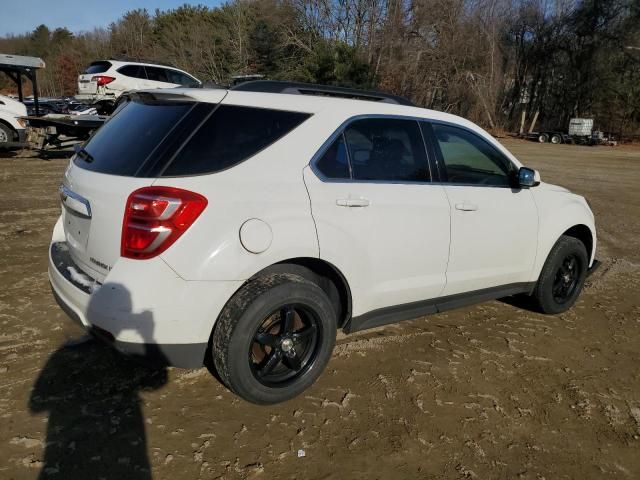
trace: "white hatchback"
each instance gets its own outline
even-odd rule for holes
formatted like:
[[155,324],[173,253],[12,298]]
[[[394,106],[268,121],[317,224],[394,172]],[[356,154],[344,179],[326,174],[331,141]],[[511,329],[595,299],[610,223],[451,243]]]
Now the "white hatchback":
[[251,402],[267,404],[289,399],[310,386],[329,362],[338,327],[348,333],[492,299],[519,294],[529,295],[540,311],[553,314],[567,310],[575,303],[587,275],[595,266],[596,233],[593,214],[584,198],[563,188],[540,182],[538,173],[524,166],[493,137],[471,122],[452,115],[415,107],[402,98],[371,92],[284,82],[259,81],[242,84],[228,90],[157,90],[132,94],[71,160],[60,189],[63,211],[54,229],[50,250],[49,273],[55,297],[66,312],[86,329],[124,352],[191,369],[210,363],[231,390]]
[[108,110],[123,93],[131,91],[146,89],[156,89],[178,87],[198,88],[202,85],[200,81],[186,72],[170,66],[156,64],[126,61],[110,60],[93,61],[83,73],[78,76],[78,92],[76,99],[97,104]]

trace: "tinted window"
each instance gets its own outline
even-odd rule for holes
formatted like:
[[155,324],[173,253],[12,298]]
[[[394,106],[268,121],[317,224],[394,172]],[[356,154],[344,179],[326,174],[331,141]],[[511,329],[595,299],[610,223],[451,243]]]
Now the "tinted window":
[[149,80],[168,83],[167,75],[165,69],[157,67],[153,67],[145,66],[146,73]]
[[146,79],[145,71],[143,66],[137,65],[127,65],[118,69],[118,72],[124,75],[129,77],[142,79]]
[[119,108],[116,115],[112,116],[94,135],[85,146],[85,150],[92,156],[90,163],[76,155],[75,163],[83,168],[103,173],[118,175],[133,176],[163,139],[167,136],[184,115],[191,110],[193,104],[180,103],[147,104],[136,101],[131,101]]
[[111,63],[107,61],[97,61],[99,62],[94,62],[90,64],[84,72],[86,74],[93,74],[102,73],[106,72],[110,67],[111,69]]
[[424,144],[418,122],[411,120],[389,119],[382,118],[355,121],[346,128],[345,133],[354,180],[401,181],[429,181],[430,177]]
[[510,179],[512,164],[492,146],[478,136],[466,130],[451,126],[434,124],[433,129],[446,171],[446,181],[451,183],[475,185],[510,186]]
[[340,135],[332,144],[323,155],[315,164],[316,168],[326,177],[330,179],[350,179],[350,174],[347,153],[343,135]]
[[178,176],[216,172],[228,168],[245,160],[271,144],[289,132],[310,116],[308,114],[293,112],[226,105],[221,105],[206,121],[181,150],[163,173],[163,176]]
[[199,86],[199,83],[193,78],[181,72],[169,69],[166,69],[167,78],[169,83],[172,83],[180,85],[189,87],[194,86]]

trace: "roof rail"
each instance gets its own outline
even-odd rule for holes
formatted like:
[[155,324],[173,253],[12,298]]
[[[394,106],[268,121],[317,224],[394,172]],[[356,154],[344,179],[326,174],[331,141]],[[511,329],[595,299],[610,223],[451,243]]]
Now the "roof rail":
[[107,61],[111,60],[115,61],[131,63],[146,64],[157,65],[174,68],[178,68],[171,64],[164,61],[158,61],[146,59],[139,59],[134,57],[118,56],[112,56],[105,60],[95,60],[98,61]]
[[388,103],[409,106],[415,106],[411,101],[403,97],[379,92],[340,87],[298,82],[266,80],[255,80],[241,83],[232,87],[231,90],[269,93],[275,93],[308,95],[327,96],[361,100],[377,101],[383,103]]

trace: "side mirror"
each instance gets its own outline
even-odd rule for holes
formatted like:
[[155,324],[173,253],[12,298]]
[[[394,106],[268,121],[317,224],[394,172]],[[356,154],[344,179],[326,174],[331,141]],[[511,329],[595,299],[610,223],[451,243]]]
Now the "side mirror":
[[522,188],[528,188],[536,186],[540,184],[540,176],[538,171],[525,167],[521,167],[518,172],[518,185]]

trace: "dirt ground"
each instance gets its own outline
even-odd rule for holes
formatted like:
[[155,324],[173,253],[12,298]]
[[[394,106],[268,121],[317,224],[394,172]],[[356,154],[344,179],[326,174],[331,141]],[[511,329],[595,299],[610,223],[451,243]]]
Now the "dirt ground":
[[83,333],[59,310],[50,293],[47,275],[47,245],[59,208],[57,188],[67,161],[32,158],[0,158],[0,479],[148,479],[237,478],[372,479],[407,478],[533,479],[640,478],[640,149],[543,145],[506,139],[505,143],[524,163],[540,170],[543,180],[563,185],[589,198],[598,220],[600,270],[590,279],[578,304],[566,314],[546,317],[499,301],[410,321],[371,332],[340,337],[332,360],[321,379],[301,397],[273,407],[256,407],[237,399],[205,370],[147,370],[95,343],[63,347],[66,341]]

